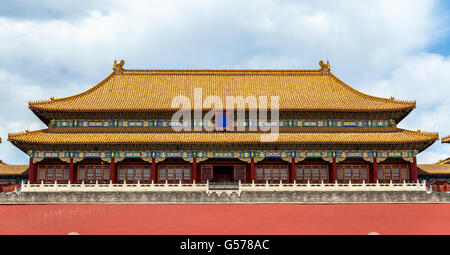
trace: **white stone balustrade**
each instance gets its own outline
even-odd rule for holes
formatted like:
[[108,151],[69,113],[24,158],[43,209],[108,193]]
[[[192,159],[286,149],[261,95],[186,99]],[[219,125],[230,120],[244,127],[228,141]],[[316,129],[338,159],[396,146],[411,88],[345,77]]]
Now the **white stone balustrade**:
[[425,181],[421,182],[413,183],[405,183],[407,182],[399,183],[378,183],[350,183],[324,183],[323,181],[320,183],[310,183],[309,181],[301,184],[297,183],[269,184],[268,182],[259,184],[241,184],[240,190],[241,192],[252,191],[275,191],[279,192],[294,191],[425,191],[429,192],[430,191],[426,186]]
[[86,184],[83,182],[80,184],[63,183],[65,184],[56,183],[52,184],[45,184],[42,182],[39,184],[22,183],[20,192],[145,192],[168,192],[173,191],[180,192],[206,192],[207,188],[207,184],[187,184],[177,183],[171,184],[167,183],[161,184],[156,184],[152,182],[151,184],[143,184],[139,182],[136,184],[129,184],[125,182],[120,184],[114,184],[110,182],[109,184],[99,184],[98,182],[90,184]]
[[[170,183],[166,182],[162,184],[143,184],[139,182],[136,184],[129,184],[125,182],[120,184],[99,184],[98,182],[90,184],[80,183],[82,184],[58,183],[45,184],[42,182],[37,184],[23,183],[18,191],[23,192],[149,192],[203,192],[210,193],[209,182],[205,184],[198,184],[194,183],[190,184],[178,183]],[[266,191],[280,192],[299,191],[421,191],[432,192],[427,187],[425,181],[414,183],[378,183],[350,183],[323,183],[325,182],[317,183],[290,183],[260,183],[242,184],[239,180],[238,190],[232,191],[238,193],[239,195],[243,192]]]

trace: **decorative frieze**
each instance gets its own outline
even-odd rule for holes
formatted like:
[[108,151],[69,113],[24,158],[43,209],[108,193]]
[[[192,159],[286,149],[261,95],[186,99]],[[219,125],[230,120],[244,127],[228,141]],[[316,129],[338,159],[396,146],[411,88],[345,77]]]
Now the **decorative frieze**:
[[[265,121],[247,120],[241,121],[233,121],[233,127],[304,127],[389,127],[396,124],[391,120],[295,120]],[[53,127],[63,128],[66,127],[129,127],[133,128],[146,127],[190,127],[215,127],[215,125],[212,121],[207,122],[199,121],[173,122],[170,120],[53,120],[52,123]]]
[[194,157],[197,158],[197,162],[201,162],[211,158],[236,158],[249,163],[253,157],[255,163],[267,158],[280,158],[290,163],[294,157],[295,162],[299,162],[307,158],[320,158],[331,163],[335,157],[337,163],[349,158],[361,158],[369,162],[373,162],[373,158],[377,158],[377,162],[381,162],[388,158],[401,158],[407,161],[412,162],[418,151],[367,151],[363,150],[357,151],[277,151],[270,151],[99,151],[95,152],[83,151],[62,151],[58,152],[50,151],[30,151],[28,153],[35,163],[41,161],[45,158],[58,158],[65,162],[70,162],[70,158],[73,158],[74,163],[78,162],[86,158],[98,158],[110,163],[113,157],[116,163],[126,158],[139,158],[150,163],[154,157],[157,163],[169,158],[181,158],[192,163]]

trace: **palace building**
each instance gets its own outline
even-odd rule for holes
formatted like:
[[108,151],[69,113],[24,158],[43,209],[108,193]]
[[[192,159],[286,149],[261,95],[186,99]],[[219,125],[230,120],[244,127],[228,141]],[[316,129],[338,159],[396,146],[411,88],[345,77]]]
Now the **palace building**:
[[[9,134],[8,140],[29,156],[29,179],[31,183],[43,182],[100,183],[202,183],[207,182],[224,183],[232,182],[253,183],[308,183],[417,182],[418,177],[416,155],[438,140],[437,133],[401,129],[396,125],[416,107],[416,102],[370,96],[355,90],[331,73],[329,64],[320,62],[320,69],[312,70],[168,70],[124,69],[124,61],[114,64],[113,72],[102,81],[87,91],[72,96],[29,103],[29,108],[48,128]],[[279,97],[278,120],[256,121],[249,113],[250,109],[247,105],[236,107],[236,111],[231,113],[215,109],[207,104],[195,104],[195,89],[201,89],[201,101],[211,95],[225,102],[228,96],[242,97]],[[172,107],[173,99],[178,96],[193,100],[192,109],[200,112],[203,117],[212,112],[213,117],[211,122],[195,119],[177,122],[172,121],[172,116],[181,109]],[[278,127],[278,138],[273,141],[261,141],[261,136],[269,131],[250,129],[254,127]],[[245,111],[245,119],[240,121],[235,119],[237,111]],[[174,126],[194,127],[190,130],[174,131]],[[229,126],[243,128],[229,130]]]
[[[446,192],[450,191],[449,187],[450,179],[450,156],[437,162],[433,164],[418,164],[418,175],[420,180],[424,180],[431,186],[434,191],[441,191]],[[441,139],[442,143],[450,143],[450,136],[446,136]]]

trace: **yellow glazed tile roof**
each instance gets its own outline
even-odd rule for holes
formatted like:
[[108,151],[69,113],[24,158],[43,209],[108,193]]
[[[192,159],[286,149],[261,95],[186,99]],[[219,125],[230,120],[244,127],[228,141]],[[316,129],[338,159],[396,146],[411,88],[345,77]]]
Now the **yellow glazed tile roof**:
[[450,164],[450,157],[440,160],[434,164]]
[[[310,110],[317,111],[321,110],[350,111],[394,111],[415,108],[415,102],[375,97],[364,94],[352,88],[337,78],[330,71],[316,70],[131,70],[125,69],[119,72],[115,71],[97,85],[80,94],[64,98],[29,103],[29,108],[33,110],[52,111],[138,111],[161,110],[178,110],[170,105],[175,96],[187,96],[193,103],[193,96],[194,88],[202,88],[202,98],[213,95],[218,96],[224,103],[226,96],[241,96],[245,98],[249,96],[279,96],[279,102],[280,110]],[[203,106],[202,110],[211,110]]]
[[450,143],[450,135],[448,136],[442,138],[442,143]]
[[29,166],[27,165],[16,165],[0,164],[0,176],[11,175],[22,175],[28,170]]
[[424,172],[426,172],[423,174],[450,174],[450,164],[418,164],[418,168]]
[[[142,144],[149,143],[261,143],[261,133],[216,132],[186,133],[172,133],[128,132],[113,133],[109,132],[95,132],[89,133],[83,132],[75,133],[55,132],[48,129],[11,134],[9,134],[8,140],[12,142],[43,144],[121,144],[125,143],[127,144],[138,143]],[[276,143],[380,143],[384,144],[389,143],[411,143],[437,141],[438,137],[438,133],[431,133],[398,129],[397,131],[385,132],[300,132],[280,133]]]

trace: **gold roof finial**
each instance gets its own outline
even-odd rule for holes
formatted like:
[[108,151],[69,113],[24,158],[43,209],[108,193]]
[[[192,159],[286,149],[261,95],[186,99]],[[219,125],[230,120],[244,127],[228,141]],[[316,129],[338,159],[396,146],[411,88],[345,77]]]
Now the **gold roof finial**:
[[320,68],[321,66],[320,71],[321,71],[325,73],[329,73],[330,71],[330,64],[328,60],[327,61],[326,65],[323,60],[320,60],[319,62]]
[[113,68],[114,72],[118,73],[122,73],[124,69],[123,68],[123,67],[125,63],[124,59],[123,61],[122,59],[118,64],[116,59],[115,61],[114,59],[114,63]]

